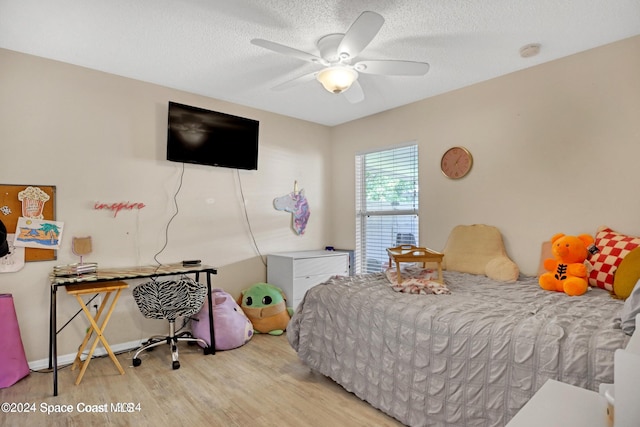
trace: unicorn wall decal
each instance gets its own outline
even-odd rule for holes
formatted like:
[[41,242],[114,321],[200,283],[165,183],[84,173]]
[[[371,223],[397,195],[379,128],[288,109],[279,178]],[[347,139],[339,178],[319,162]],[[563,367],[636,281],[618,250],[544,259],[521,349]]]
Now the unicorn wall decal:
[[292,226],[297,235],[303,235],[310,215],[308,203],[304,193],[304,189],[297,190],[297,181],[294,185],[294,191],[286,195],[274,199],[273,203],[276,210],[288,212],[292,214]]

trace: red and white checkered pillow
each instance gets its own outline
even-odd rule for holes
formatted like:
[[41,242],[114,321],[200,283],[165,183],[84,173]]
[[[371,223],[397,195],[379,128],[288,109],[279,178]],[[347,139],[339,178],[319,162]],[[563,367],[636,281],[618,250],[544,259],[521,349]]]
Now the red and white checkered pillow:
[[640,245],[640,237],[635,237],[624,235],[614,231],[607,227],[602,227],[597,232],[595,238],[595,245],[601,251],[592,256],[589,260],[593,267],[589,274],[589,284],[613,292],[614,275],[617,268],[624,257],[632,250]]

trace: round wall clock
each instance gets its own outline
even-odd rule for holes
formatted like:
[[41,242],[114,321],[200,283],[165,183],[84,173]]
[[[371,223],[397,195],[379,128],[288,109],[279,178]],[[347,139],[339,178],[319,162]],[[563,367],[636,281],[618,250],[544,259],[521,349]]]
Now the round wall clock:
[[471,153],[466,148],[457,146],[459,147],[453,147],[447,150],[443,155],[441,159],[441,169],[444,175],[452,179],[458,179],[464,177],[471,169],[473,163],[473,159]]

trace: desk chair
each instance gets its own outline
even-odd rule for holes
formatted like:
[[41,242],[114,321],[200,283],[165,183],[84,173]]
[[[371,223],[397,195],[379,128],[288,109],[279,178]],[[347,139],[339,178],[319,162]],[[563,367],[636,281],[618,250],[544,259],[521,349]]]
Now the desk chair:
[[[80,366],[80,370],[75,382],[76,386],[80,383],[92,358],[99,341],[102,343],[109,356],[122,376],[125,373],[103,334],[107,324],[112,314],[121,293],[123,289],[128,288],[127,282],[100,282],[75,285],[70,285],[66,286],[67,293],[75,296],[90,323],[90,325],[83,341],[79,348],[71,368],[73,370]],[[94,317],[81,297],[81,296],[96,293],[105,293],[104,298]],[[83,362],[81,357],[94,332],[96,336],[85,360]],[[110,307],[108,304],[109,298],[115,292]],[[101,316],[108,305],[108,309],[104,317]],[[101,321],[100,325],[97,324]]]
[[200,343],[205,349],[209,345],[202,339],[194,338],[190,332],[184,332],[176,335],[175,322],[178,317],[187,317],[195,314],[200,310],[207,296],[207,286],[187,278],[183,278],[177,281],[172,280],[159,282],[154,280],[137,286],[133,290],[133,296],[142,314],[147,318],[169,320],[169,336],[155,336],[148,339],[136,352],[133,357],[133,366],[137,368],[142,362],[138,356],[142,352],[163,344],[171,345],[173,369],[179,369],[178,349],[177,345],[179,341],[196,342]]

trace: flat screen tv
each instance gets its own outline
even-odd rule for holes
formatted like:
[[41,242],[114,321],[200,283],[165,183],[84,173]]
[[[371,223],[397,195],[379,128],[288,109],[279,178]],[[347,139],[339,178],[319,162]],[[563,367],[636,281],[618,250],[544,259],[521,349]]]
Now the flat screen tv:
[[167,160],[177,162],[251,170],[257,170],[258,160],[258,145],[259,121],[172,102],[168,103],[168,117]]

